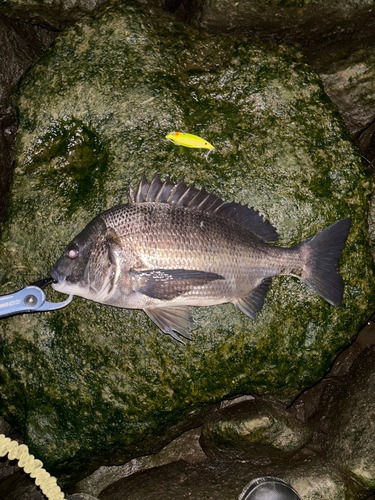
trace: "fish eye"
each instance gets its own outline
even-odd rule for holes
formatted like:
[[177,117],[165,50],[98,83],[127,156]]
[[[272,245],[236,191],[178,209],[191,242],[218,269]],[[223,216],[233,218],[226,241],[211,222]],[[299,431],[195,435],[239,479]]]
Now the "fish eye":
[[71,259],[75,259],[78,255],[79,251],[78,245],[75,243],[67,248],[65,254],[66,252],[67,257]]

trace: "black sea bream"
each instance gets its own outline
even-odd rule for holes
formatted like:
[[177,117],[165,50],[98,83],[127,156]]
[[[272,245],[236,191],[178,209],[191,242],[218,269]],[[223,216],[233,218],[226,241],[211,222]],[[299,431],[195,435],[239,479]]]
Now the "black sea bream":
[[273,276],[286,275],[297,276],[332,305],[340,305],[343,294],[343,282],[339,270],[339,262],[351,225],[351,218],[342,219],[304,242],[291,248],[275,247],[265,242],[277,240],[278,236],[273,226],[253,209],[233,202],[228,204],[214,195],[187,185],[182,181],[175,185],[168,178],[163,184],[157,173],[150,184],[143,175],[137,191],[130,185],[129,203],[107,210],[96,217],[67,246],[63,254],[53,267],[50,274],[58,282],[52,287],[59,292],[80,296],[90,300],[122,308],[143,309],[162,331],[181,341],[176,332],[189,339],[189,330],[193,325],[188,306],[206,306],[230,302],[253,320],[262,307]]

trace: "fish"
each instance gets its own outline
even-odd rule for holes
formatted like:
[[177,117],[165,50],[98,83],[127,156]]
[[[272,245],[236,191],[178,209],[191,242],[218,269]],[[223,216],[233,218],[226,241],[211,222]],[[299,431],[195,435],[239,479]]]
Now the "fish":
[[173,141],[177,144],[183,146],[191,148],[195,148],[214,149],[214,147],[206,140],[194,135],[180,132],[170,132],[165,138]]
[[175,185],[168,176],[163,183],[157,172],[149,183],[144,173],[136,190],[130,182],[128,203],[111,208],[98,215],[68,244],[49,273],[55,282],[52,286],[56,291],[116,307],[143,310],[162,332],[183,343],[183,338],[191,339],[190,332],[194,326],[190,306],[207,306],[230,303],[254,321],[262,309],[273,278],[282,275],[296,276],[334,307],[342,303],[344,286],[338,265],[352,224],[350,216],[338,221],[302,243],[288,248],[274,245],[278,238],[277,230],[253,207],[223,200],[214,194],[185,183],[183,178]]

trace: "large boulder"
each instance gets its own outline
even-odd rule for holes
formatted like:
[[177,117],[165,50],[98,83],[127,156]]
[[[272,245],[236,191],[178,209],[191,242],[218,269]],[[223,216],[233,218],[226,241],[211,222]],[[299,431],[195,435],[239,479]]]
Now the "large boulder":
[[326,454],[329,460],[336,464],[350,477],[369,490],[373,490],[375,486],[375,457],[374,441],[371,433],[375,409],[375,398],[373,389],[375,378],[374,370],[375,352],[375,345],[371,345],[361,353],[354,363],[347,377],[337,377],[327,383],[321,398],[319,409],[309,421],[309,425],[314,428],[316,434],[313,445],[317,452]]
[[16,120],[11,102],[12,89],[26,69],[34,62],[50,44],[56,35],[43,28],[8,19],[0,14],[0,70],[1,74],[0,87],[0,189],[1,196],[0,201],[0,222],[4,217],[12,179],[13,163],[16,132]]
[[268,0],[265,6],[264,0],[182,0],[182,5],[177,14],[186,18],[188,22],[216,33],[243,33],[265,39],[280,40],[291,43],[300,43],[309,53],[313,53],[318,47],[327,46],[346,40],[362,39],[367,36],[373,36],[375,24],[375,13],[372,0],[343,0],[339,2],[332,0],[302,0],[298,2],[294,0]]
[[55,0],[52,2],[49,0],[0,0],[0,12],[10,18],[33,24],[57,31],[63,28],[84,16],[86,14],[96,9],[105,0],[69,0],[68,2],[63,0]]
[[237,500],[245,485],[255,478],[267,475],[275,475],[293,486],[302,499],[331,500],[356,500],[364,497],[363,493],[355,482],[350,480],[337,466],[306,450],[302,452],[292,461],[280,460],[278,464],[269,465],[266,461],[254,462],[242,460],[229,462],[208,460],[199,464],[188,464],[181,460],[170,464],[140,472],[114,483],[109,486],[97,497],[101,500],[134,500],[143,499],[163,500],[167,498],[176,498],[183,500],[199,500],[204,499],[227,500]]
[[312,64],[322,79],[325,90],[331,99],[336,104],[345,123],[352,136],[357,137],[368,127],[372,124],[375,118],[375,85],[374,80],[375,62],[374,46],[372,40],[364,43],[340,45],[327,53],[321,53],[313,59]]
[[309,437],[310,431],[303,422],[291,416],[282,405],[266,399],[255,398],[223,409],[209,416],[204,423],[200,440],[201,446],[208,457],[219,460],[249,460],[258,461],[265,460],[269,461],[273,458],[286,458],[293,455],[305,445]]
[[[193,310],[196,325],[192,340],[183,346],[160,332],[142,311],[117,309],[77,298],[66,308],[55,312],[6,318],[0,322],[0,414],[24,434],[26,445],[64,485],[100,463],[122,461],[157,451],[184,430],[200,423],[204,410],[224,397],[250,393],[267,394],[289,403],[302,389],[318,380],[328,369],[337,352],[349,343],[375,307],[373,266],[367,240],[367,208],[373,180],[364,169],[340,117],[323,90],[321,83],[298,48],[211,36],[184,25],[156,9],[130,2],[110,1],[60,34],[47,52],[22,80],[15,99],[19,125],[15,175],[8,216],[1,233],[0,293],[9,293],[46,275],[68,241],[98,213],[127,200],[128,179],[137,182],[144,170],[149,178],[158,170],[163,179],[170,173],[174,182],[184,176],[187,183],[195,181],[223,198],[255,206],[275,226],[280,236],[277,245],[290,246],[311,236],[337,220],[351,215],[353,224],[340,265],[345,284],[344,300],[340,307],[331,306],[295,278],[275,278],[257,322],[253,322],[230,304]],[[173,129],[200,135],[216,146],[212,152],[179,147],[163,138]],[[62,300],[62,295],[46,290],[50,300]]]

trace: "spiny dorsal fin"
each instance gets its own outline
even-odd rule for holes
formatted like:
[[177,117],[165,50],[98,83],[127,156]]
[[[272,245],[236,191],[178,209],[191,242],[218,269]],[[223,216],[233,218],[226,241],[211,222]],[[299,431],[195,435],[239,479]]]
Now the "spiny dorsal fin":
[[137,202],[136,201],[136,193],[137,193],[131,182],[130,181],[129,185],[128,202],[129,204]]
[[277,241],[278,235],[274,227],[266,220],[254,208],[234,202],[226,202],[212,193],[208,193],[203,187],[200,191],[192,184],[189,188],[185,183],[183,178],[176,184],[172,184],[169,175],[163,184],[157,172],[151,182],[148,182],[144,173],[143,174],[137,190],[130,184],[128,197],[129,203],[148,203],[152,202],[165,203],[176,206],[181,206],[193,209],[214,213],[220,217],[232,220],[248,229],[265,241]]

